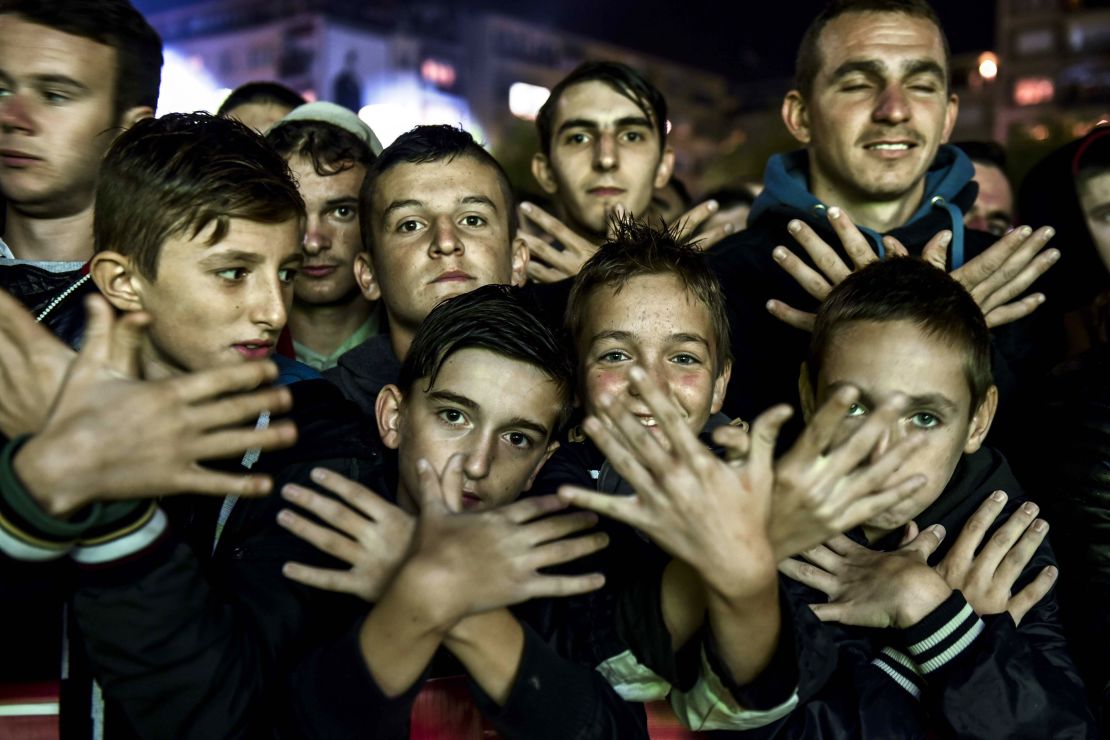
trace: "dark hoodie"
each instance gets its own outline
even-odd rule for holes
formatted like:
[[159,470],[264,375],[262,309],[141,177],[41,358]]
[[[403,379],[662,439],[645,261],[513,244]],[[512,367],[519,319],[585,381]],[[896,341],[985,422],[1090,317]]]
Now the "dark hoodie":
[[[799,406],[798,382],[800,366],[807,353],[809,334],[787,326],[767,312],[766,303],[772,297],[804,311],[816,311],[818,302],[801,288],[772,258],[772,250],[782,244],[812,265],[804,250],[786,230],[789,220],[801,219],[851,264],[828,220],[825,206],[808,189],[808,152],[801,150],[771,157],[765,171],[765,188],[753,206],[748,229],[725,240],[711,249],[707,256],[723,287],[732,328],[733,367],[724,410],[730,416],[751,419],[775,403],[786,402]],[[963,229],[962,216],[977,196],[978,186],[972,179],[974,169],[969,159],[958,148],[942,145],[925,178],[925,194],[921,205],[906,224],[887,233],[903,243],[911,254],[918,254],[939,230],[952,229],[954,239],[949,251],[949,269],[956,269],[996,241],[989,233]],[[1026,346],[1016,322],[1015,328],[995,335],[1005,354],[1020,356]],[[1011,394],[1015,382],[1003,363],[996,363],[996,380],[1004,397]],[[869,229],[862,229],[882,256],[881,235]],[[792,432],[799,432],[800,415],[796,415]]]

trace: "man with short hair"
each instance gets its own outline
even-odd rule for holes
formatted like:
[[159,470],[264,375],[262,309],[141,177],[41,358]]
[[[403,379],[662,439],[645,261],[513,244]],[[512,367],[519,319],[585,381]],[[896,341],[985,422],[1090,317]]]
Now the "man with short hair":
[[[1017,232],[987,251],[992,237],[963,228],[963,215],[974,199],[973,167],[960,150],[944,145],[955,123],[959,103],[949,86],[949,54],[946,40],[933,9],[925,0],[834,0],[811,22],[798,51],[795,85],[781,105],[784,124],[805,149],[770,157],[764,179],[765,189],[752,208],[748,229],[713,248],[709,258],[728,295],[738,355],[759,361],[738,363],[727,398],[729,413],[749,418],[772,403],[797,398],[798,367],[805,354],[806,335],[783,327],[776,318],[801,328],[812,324],[812,314],[801,315],[789,306],[814,307],[831,286],[857,268],[891,253],[923,254],[950,270],[976,297],[994,327],[1031,313],[1045,299],[1041,293],[1013,300],[1059,257],[1057,250],[1042,251],[1053,231]],[[803,246],[811,259],[804,262],[781,244]],[[1020,340],[1012,342],[1017,351],[1027,351]]]
[[992,141],[966,141],[953,144],[970,158],[975,169],[974,180],[979,186],[979,192],[971,208],[965,215],[965,224],[972,229],[988,232],[998,237],[1002,236],[1015,225],[1015,198],[1013,188],[1006,173],[1006,153],[1001,145]]
[[364,296],[381,298],[389,333],[373,337],[339,358],[337,366],[325,374],[370,417],[379,392],[387,384],[394,383],[419,324],[439,302],[491,283],[522,285],[527,277],[528,252],[517,234],[517,220],[510,183],[499,163],[466,132],[448,125],[418,126],[384,149],[364,180],[359,201],[359,220],[366,250],[357,256],[354,268]]
[[18,298],[70,345],[79,340],[84,318],[80,297],[93,289],[82,267],[92,254],[93,196],[101,158],[119,131],[154,113],[157,102],[162,61],[161,39],[127,0],[62,0],[46,3],[29,0],[0,1],[0,196],[5,207],[0,224],[0,285]]
[[266,140],[289,163],[308,211],[304,241],[305,262],[294,279],[294,300],[288,321],[297,360],[319,371],[334,367],[339,356],[379,332],[380,319],[375,302],[363,295],[355,278],[355,257],[364,250],[359,227],[358,200],[363,178],[382,147],[370,128],[349,111],[330,103],[316,102],[295,109],[270,129]]
[[302,96],[281,84],[270,81],[252,81],[244,84],[233,90],[222,103],[215,114],[221,117],[234,118],[261,134],[266,134],[272,126],[286,116],[294,109],[307,103]]

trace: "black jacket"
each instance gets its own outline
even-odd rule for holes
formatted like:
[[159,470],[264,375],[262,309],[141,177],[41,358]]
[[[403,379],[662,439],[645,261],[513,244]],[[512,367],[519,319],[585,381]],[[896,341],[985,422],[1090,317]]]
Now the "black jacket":
[[72,347],[77,349],[83,336],[86,319],[84,304],[84,297],[98,291],[87,270],[87,265],[79,270],[56,272],[28,263],[0,264],[0,287],[21,301],[35,317],[50,329],[60,339]]

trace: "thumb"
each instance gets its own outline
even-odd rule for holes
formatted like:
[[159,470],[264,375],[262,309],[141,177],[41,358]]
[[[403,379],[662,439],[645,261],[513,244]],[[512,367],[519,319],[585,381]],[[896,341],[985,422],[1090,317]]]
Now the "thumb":
[[150,315],[144,312],[132,312],[116,321],[109,340],[109,360],[111,369],[128,378],[140,378],[141,353],[142,338],[151,320]]
[[85,301],[87,320],[84,336],[84,343],[78,358],[99,363],[109,363],[111,351],[111,339],[115,322],[114,309],[102,296],[97,294],[88,296]]
[[952,232],[948,230],[942,230],[935,235],[925,246],[922,251],[922,257],[925,261],[942,270],[947,270],[948,256],[948,247],[952,238]]
[[420,508],[421,517],[430,517],[442,516],[448,512],[441,489],[440,478],[428,460],[422,458],[417,461],[418,486],[417,497]]
[[441,498],[447,510],[456,513],[462,511],[463,464],[465,459],[464,454],[455,454],[447,461],[441,480]]
[[900,549],[914,551],[921,556],[923,562],[927,562],[942,542],[946,533],[945,528],[941,525],[935,524],[920,532],[914,539]]
[[911,520],[906,526],[904,534],[898,546],[900,548],[908,544],[918,536],[919,530],[915,522]]

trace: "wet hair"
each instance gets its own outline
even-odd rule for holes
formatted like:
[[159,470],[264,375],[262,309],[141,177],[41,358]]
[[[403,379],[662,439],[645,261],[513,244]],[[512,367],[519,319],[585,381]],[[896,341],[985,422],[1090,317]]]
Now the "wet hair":
[[272,81],[253,81],[244,84],[233,90],[221,104],[216,115],[226,118],[234,109],[247,104],[273,104],[293,109],[306,103],[303,97],[288,87]]
[[232,217],[264,223],[281,223],[291,219],[304,219],[305,207],[285,160],[270,148],[257,133],[237,121],[199,113],[144,119],[119,136],[110,148],[101,167],[94,207],[94,250],[113,250],[132,258],[141,274],[151,281],[156,280],[161,247],[167,239],[182,236],[193,239],[213,223],[217,224],[207,244],[215,245],[226,236]]
[[944,50],[946,76],[951,74],[950,51],[947,39],[938,17],[928,0],[832,0],[814,19],[807,28],[800,43],[795,64],[795,86],[807,100],[811,95],[813,85],[822,63],[819,47],[819,37],[827,24],[842,15],[850,13],[897,13],[929,21],[936,27]]
[[872,263],[849,276],[832,290],[819,308],[811,338],[807,365],[811,387],[815,388],[822,363],[835,336],[846,324],[861,321],[881,322],[908,321],[928,336],[936,337],[958,350],[964,359],[964,372],[971,398],[970,414],[975,414],[993,383],[990,334],[982,311],[964,287],[945,272],[917,257],[900,257]]
[[538,113],[535,121],[541,150],[544,155],[550,155],[555,111],[562,94],[571,86],[598,80],[633,102],[652,123],[658,134],[660,152],[665,146],[666,138],[667,104],[664,95],[639,72],[626,64],[610,61],[588,61],[581,64],[556,84]]
[[445,301],[431,311],[418,330],[401,367],[398,385],[406,395],[417,381],[426,381],[427,389],[432,387],[445,361],[457,352],[467,349],[483,349],[506,358],[531,365],[540,370],[556,384],[561,402],[556,428],[550,430],[552,437],[568,422],[572,408],[572,392],[574,369],[567,354],[536,308],[525,300],[519,289],[504,285],[490,284]]
[[507,174],[495,158],[487,151],[466,131],[449,125],[420,125],[403,134],[381,152],[369,170],[361,188],[359,200],[359,220],[365,248],[373,254],[372,199],[377,187],[378,180],[392,168],[405,164],[426,164],[440,162],[451,162],[460,157],[467,157],[495,171],[505,205],[510,240],[516,237],[518,221],[513,190]]
[[266,142],[288,161],[295,156],[304,156],[312,161],[315,172],[322,177],[334,175],[360,164],[367,169],[377,159],[365,141],[346,129],[323,121],[303,120],[293,120],[272,128],[265,134]]
[[700,303],[708,313],[715,353],[714,372],[718,377],[731,359],[730,332],[724,299],[718,280],[693,242],[677,237],[677,227],[658,228],[630,217],[617,222],[615,236],[601,247],[584,265],[574,280],[565,312],[564,325],[567,336],[576,349],[586,323],[590,299],[599,289],[606,288],[618,293],[635,277],[655,275],[672,275],[679,279],[688,297]]
[[1007,162],[1006,151],[1002,145],[994,141],[964,141],[952,143],[954,146],[962,151],[974,162],[981,162],[997,168],[1005,173]]
[[115,49],[116,63],[113,102],[116,120],[129,109],[140,106],[157,107],[163,60],[161,37],[127,0],[0,0],[0,14],[15,14],[27,21],[75,36],[86,38]]

